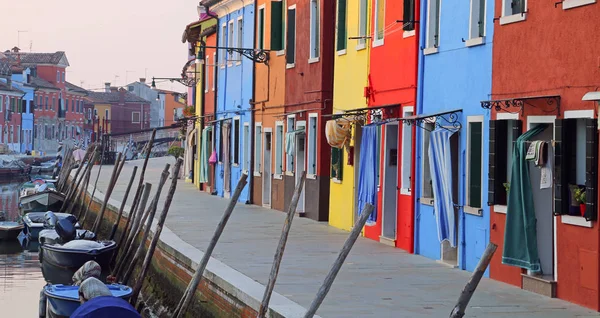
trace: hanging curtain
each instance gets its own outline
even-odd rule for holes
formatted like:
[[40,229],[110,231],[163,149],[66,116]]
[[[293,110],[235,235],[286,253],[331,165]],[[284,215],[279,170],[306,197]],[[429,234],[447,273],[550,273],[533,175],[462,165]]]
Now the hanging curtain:
[[201,183],[209,183],[209,158],[211,154],[211,150],[209,146],[209,141],[208,139],[209,133],[213,128],[210,126],[203,129],[201,139],[201,147],[200,152],[199,181]]
[[529,167],[528,163],[525,159],[527,151],[526,141],[545,130],[549,126],[546,124],[542,124],[536,126],[523,134],[518,138],[514,147],[509,194],[504,237],[504,247],[502,257],[502,263],[527,269],[538,273],[541,269],[537,246],[537,236],[535,211],[532,190],[529,173]]
[[222,158],[224,173],[224,192],[230,192],[230,152],[230,123],[225,121],[222,125],[223,150],[223,158]]
[[300,133],[304,133],[305,131],[304,127],[300,128],[300,129],[288,132],[285,135],[285,142],[286,140],[285,146],[285,150],[286,154],[291,155],[295,154],[295,143],[296,135]]
[[450,138],[457,131],[444,129],[440,128],[431,132],[430,136],[429,153],[429,160],[433,193],[435,198],[434,203],[434,211],[436,218],[439,242],[442,242],[446,240],[450,242],[451,247],[456,247],[457,236],[456,229],[456,223],[454,206],[452,188],[452,167]]
[[377,132],[379,128],[376,126],[364,126],[362,130],[361,147],[359,161],[358,199],[358,209],[361,213],[365,205],[368,203],[375,207],[366,224],[370,226],[374,225],[377,220],[377,183],[377,165],[376,161],[377,157]]
[[187,140],[186,146],[184,150],[184,170],[191,179],[192,172],[194,167],[194,163],[193,156],[194,147],[193,147],[196,143],[195,136],[196,138],[196,128],[193,128],[187,135]]

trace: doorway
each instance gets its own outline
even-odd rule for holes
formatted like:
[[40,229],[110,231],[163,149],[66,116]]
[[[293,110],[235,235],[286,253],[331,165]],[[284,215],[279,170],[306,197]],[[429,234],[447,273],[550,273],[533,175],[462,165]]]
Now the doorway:
[[397,193],[398,189],[397,183],[398,171],[398,124],[394,123],[385,125],[385,144],[384,161],[383,184],[382,226],[382,236],[379,240],[384,243],[388,243],[395,247],[396,236],[397,214],[397,203],[398,197]]
[[271,192],[272,172],[271,155],[272,137],[272,133],[271,128],[265,128],[265,138],[263,154],[263,172],[262,176],[263,184],[262,199],[262,203],[264,207],[271,208]]
[[[550,281],[554,280],[554,224],[555,218],[552,213],[553,209],[553,186],[543,189],[540,188],[541,176],[541,169],[535,166],[534,161],[528,161],[529,169],[529,175],[532,191],[533,199],[535,203],[534,207],[536,219],[537,245],[543,279]],[[554,148],[551,146],[554,135],[554,116],[545,116],[538,118],[528,118],[528,130],[542,123],[549,124],[547,128],[536,136],[532,137],[532,140],[540,140],[548,142],[548,160],[554,159]]]
[[354,146],[354,162],[353,160],[354,166],[354,210],[351,227],[353,226],[358,218],[360,212],[359,209],[359,175],[360,175],[359,171],[360,153],[361,149],[362,129],[362,125],[355,125],[355,130],[354,139],[355,137]]
[[[450,138],[451,158],[452,180],[452,199],[454,203],[454,230],[458,235],[458,224],[459,220],[457,203],[459,202],[458,198],[459,186],[459,147],[460,133],[456,131]],[[441,261],[446,264],[454,267],[458,267],[458,242],[454,242],[456,247],[452,247],[449,241],[446,240],[441,243]]]
[[[295,180],[295,184],[298,184],[305,169],[305,145],[306,137],[304,133],[296,133],[296,151]],[[300,198],[297,207],[297,213],[305,213],[305,184],[300,194]],[[297,129],[300,129],[301,125],[299,121]]]

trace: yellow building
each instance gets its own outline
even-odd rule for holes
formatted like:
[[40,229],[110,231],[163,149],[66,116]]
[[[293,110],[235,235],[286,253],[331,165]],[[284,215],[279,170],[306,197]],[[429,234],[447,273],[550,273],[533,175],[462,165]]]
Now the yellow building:
[[[94,103],[94,114],[97,115],[97,125],[101,127],[102,127],[102,131],[106,133],[111,133],[111,126],[110,119],[112,118],[111,109],[111,104],[106,104]],[[96,130],[100,129],[99,127],[95,127]],[[105,118],[106,120],[106,127],[104,127],[105,125]]]
[[[333,114],[342,114],[352,110],[366,108],[368,104],[364,94],[365,89],[368,85],[369,57],[370,45],[370,19],[371,5],[369,0],[346,0],[346,6],[337,4],[337,12],[336,53],[335,57]],[[332,160],[339,160],[342,169],[333,174],[330,183],[329,224],[340,229],[350,230],[357,214],[355,176],[358,176],[358,169],[359,147],[355,147],[360,141],[360,125],[352,124],[352,138],[350,144],[350,149],[338,151],[332,148]],[[349,165],[349,155],[353,156],[350,161],[357,164]],[[357,118],[353,116],[344,116],[351,120]]]

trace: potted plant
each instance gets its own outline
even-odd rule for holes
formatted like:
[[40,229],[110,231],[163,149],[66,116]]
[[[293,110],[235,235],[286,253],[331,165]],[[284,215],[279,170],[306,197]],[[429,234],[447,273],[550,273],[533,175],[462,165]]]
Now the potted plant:
[[[167,154],[172,156],[175,157],[176,161],[184,155],[184,148],[181,147],[176,145],[173,145],[169,147]],[[175,166],[173,164],[172,169],[172,177],[173,175]],[[179,179],[180,176],[173,176],[178,179]],[[183,171],[183,169],[179,169],[182,171]]]
[[505,189],[506,192],[508,193],[510,189],[510,183],[503,183],[503,185]]
[[586,194],[584,189],[580,188],[579,188],[575,190],[575,200],[579,203],[580,207],[580,212],[581,216],[584,216],[586,208]]

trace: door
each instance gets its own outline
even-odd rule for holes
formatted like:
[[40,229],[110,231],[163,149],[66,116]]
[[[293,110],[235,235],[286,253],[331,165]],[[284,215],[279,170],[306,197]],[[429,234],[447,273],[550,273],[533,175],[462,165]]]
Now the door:
[[263,153],[263,171],[262,178],[263,182],[262,201],[264,207],[271,208],[271,194],[272,172],[272,166],[271,162],[272,158],[271,154],[272,138],[272,133],[269,128],[265,128],[265,139]]
[[358,191],[359,187],[359,168],[360,154],[362,134],[362,128],[360,125],[355,126],[354,158],[354,162],[353,160],[354,166],[354,211],[353,215],[352,226],[358,218],[359,212],[360,214],[358,201],[359,195]]
[[[454,203],[454,230],[458,235],[458,223],[459,223],[457,203],[458,203],[459,177],[459,144],[460,136],[458,131],[450,137],[451,158],[452,180],[452,199]],[[441,243],[441,261],[452,266],[458,266],[458,247],[452,247],[450,243],[446,240]]]
[[[298,133],[296,136],[296,154],[295,177],[295,182],[297,185],[300,180],[302,174],[305,170],[305,145],[306,137],[304,133]],[[297,213],[305,213],[305,186],[303,186],[297,208]]]
[[397,201],[398,197],[397,195],[398,187],[397,183],[398,169],[398,123],[387,124],[385,130],[385,142],[383,182],[382,233],[382,240],[385,240],[394,245],[396,238],[396,233]]

